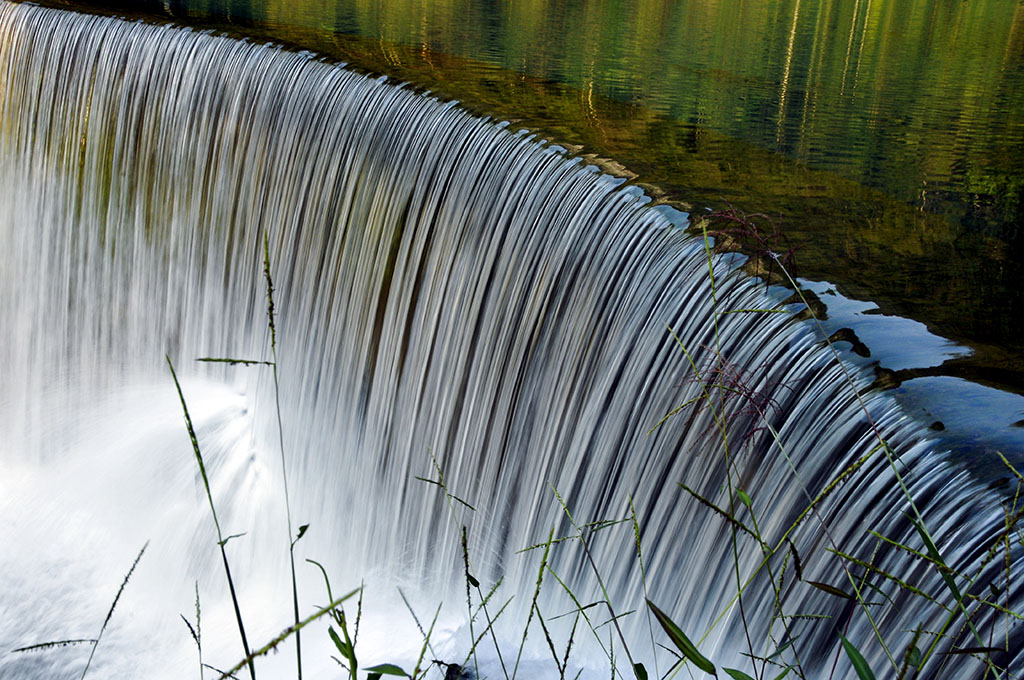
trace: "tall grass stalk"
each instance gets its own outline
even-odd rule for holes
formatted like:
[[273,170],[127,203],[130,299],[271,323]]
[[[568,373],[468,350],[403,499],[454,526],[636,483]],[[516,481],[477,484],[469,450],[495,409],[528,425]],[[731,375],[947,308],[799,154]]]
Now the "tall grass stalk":
[[[778,549],[770,549],[761,535],[750,498],[742,488],[734,488],[732,480],[736,465],[732,457],[728,431],[725,420],[728,416],[727,400],[737,394],[748,399],[761,421],[765,423],[798,480],[799,476],[783,446],[777,432],[772,429],[764,408],[740,386],[739,390],[721,378],[727,374],[725,360],[722,351],[718,321],[720,316],[732,312],[757,310],[721,310],[713,256],[706,221],[702,225],[703,242],[711,288],[715,343],[714,347],[715,363],[710,380],[702,376],[688,349],[670,327],[670,332],[683,351],[702,389],[701,399],[709,408],[723,444],[725,455],[726,481],[729,503],[727,510],[720,510],[711,503],[683,486],[688,491],[729,519],[730,541],[733,557],[733,573],[736,583],[736,595],[733,600],[738,606],[747,646],[752,660],[759,658],[755,654],[743,600],[743,593],[760,568],[767,568],[774,593],[776,607],[788,637],[792,638],[781,603],[781,579],[778,586],[769,560]],[[745,582],[739,570],[738,526],[755,538],[761,547],[763,558],[761,564]],[[754,526],[753,531],[737,521],[737,497],[749,512]],[[700,665],[703,658],[687,640],[686,645],[676,644],[686,656]],[[844,564],[844,568],[857,594],[857,600],[865,610],[878,635],[877,629],[850,573]],[[670,629],[671,621],[660,615],[658,620],[674,640],[683,635],[681,631]],[[701,640],[707,636],[732,605],[730,604],[707,630]],[[835,543],[823,520],[817,516],[833,547]],[[690,404],[697,403],[695,399],[670,412],[670,416]],[[717,388],[719,397],[717,404],[711,393],[711,388]],[[795,656],[797,673],[801,675],[799,656]],[[742,479],[740,471],[735,469],[736,479]],[[811,496],[805,485],[801,484],[811,501]],[[729,670],[730,674],[735,673],[742,676],[742,672]],[[767,657],[763,657],[763,663],[767,665]],[[818,514],[812,501],[813,511]]]
[[554,537],[554,527],[551,528],[547,542],[545,543],[543,555],[541,561],[529,611],[513,669],[512,680],[516,678],[523,651],[527,638],[531,621],[535,611],[540,612],[537,608],[537,601],[542,586],[545,569],[547,564],[553,537]]
[[[342,636],[339,636],[333,627],[328,626],[328,634],[338,650],[348,663],[347,667],[339,658],[331,657],[342,667],[348,670],[351,680],[356,680],[358,669],[358,662],[355,650],[362,615],[363,585],[358,590],[360,596],[357,605],[357,614],[353,632],[349,634],[348,623],[344,610],[336,607],[330,612],[330,616],[342,632]],[[332,587],[326,570],[321,563],[311,559],[305,560],[317,567],[323,575],[329,600],[333,601]]]
[[[616,614],[601,573],[594,559],[585,535],[583,529],[577,525],[569,509],[556,488],[550,486],[570,524],[575,530],[588,562],[598,582],[606,606],[609,612],[610,619],[621,642],[632,670],[636,673],[638,665],[633,658],[619,623],[619,618]],[[602,527],[609,523],[602,523]]]
[[264,272],[266,288],[268,323],[271,338],[272,368],[275,392],[275,403],[281,460],[282,478],[284,490],[287,525],[289,541],[289,550],[295,631],[298,680],[302,679],[301,629],[299,625],[299,610],[294,551],[295,544],[303,532],[294,538],[290,501],[289,488],[280,401],[277,346],[276,341],[275,308],[273,296],[273,283],[270,263],[268,234],[264,231]]
[[93,642],[89,657],[82,673],[81,678],[85,678],[92,661],[97,648],[104,632],[113,615],[115,609],[124,590],[124,589],[148,546],[149,542],[147,540],[135,558],[129,570],[126,574],[110,607],[104,620],[96,639]]
[[439,603],[436,609],[433,617],[431,621],[430,627],[424,637],[424,641],[422,646],[414,669],[412,674],[412,678],[418,678],[421,672],[427,649],[430,648],[432,653],[436,656],[430,642],[435,627],[441,610],[441,604]]
[[[965,623],[981,649],[986,646],[980,634],[974,625],[964,603],[964,597],[949,572],[949,568],[937,547],[927,527],[922,514],[901,473],[896,461],[896,455],[882,435],[869,410],[848,369],[819,320],[812,310],[811,317],[841,369],[845,380],[855,396],[875,436],[882,448],[889,466],[913,514],[911,521],[923,542],[944,583],[956,602],[958,612],[951,612],[921,660],[921,666],[933,655],[942,636],[952,623],[958,613],[963,615]],[[801,289],[788,270],[780,265],[780,270],[810,311],[811,307]],[[898,670],[899,666],[882,642],[894,668]]]
[[[728,511],[731,518],[737,515],[736,499],[740,498],[746,506],[754,523],[754,534],[763,552],[765,545],[756,522],[756,517],[749,497],[742,488],[734,488],[732,478],[734,468],[739,483],[742,476],[732,456],[728,434],[724,421],[727,406],[726,402],[732,395],[725,385],[719,383],[719,410],[715,413],[714,404],[705,386],[704,391],[709,405],[719,426],[726,458],[726,478],[729,503]],[[715,345],[716,377],[722,379],[725,362],[721,347],[721,340],[719,328],[720,311],[717,286],[715,278],[714,263],[706,226],[702,230],[703,242],[712,294]],[[742,595],[742,577],[740,571],[739,549],[736,523],[729,523],[730,541],[733,557],[733,573],[737,589],[737,600],[750,658],[756,658]],[[768,561],[764,562],[769,571],[769,578],[774,588],[775,580]],[[781,601],[777,589],[775,594],[775,606],[781,610]],[[757,408],[756,400],[749,399],[753,406]],[[697,379],[706,384],[698,372]],[[781,443],[776,436],[776,441],[781,449]],[[766,414],[760,413],[761,417],[766,420]],[[782,619],[785,626],[785,616]]]
[[204,679],[202,645],[201,611],[198,584],[198,580],[195,584],[195,614],[196,620],[195,627],[183,614],[181,617],[188,629],[197,647],[199,668],[200,672],[200,680]]
[[[766,219],[764,215],[748,218],[731,209],[703,220],[701,225],[712,284],[712,293],[716,327],[716,357],[721,361],[721,350],[718,342],[717,321],[719,314],[725,314],[758,310],[731,310],[720,313],[708,238],[708,223],[718,221],[727,225],[725,233],[754,241],[760,248],[756,257],[767,258],[768,266],[767,284],[773,271],[778,271],[780,280],[794,291],[804,305],[816,329],[827,345],[867,420],[878,445],[869,453],[843,472],[812,499],[809,489],[800,477],[763,409],[751,400],[759,417],[778,445],[794,475],[810,502],[808,506],[784,534],[783,539],[773,548],[768,548],[760,538],[756,526],[756,518],[749,503],[744,503],[750,509],[755,528],[750,535],[757,535],[765,557],[745,583],[739,585],[735,603],[738,598],[742,608],[742,593],[760,569],[766,567],[771,570],[769,558],[777,552],[789,535],[804,518],[813,513],[831,546],[827,549],[841,559],[842,567],[855,595],[850,596],[831,585],[808,581],[807,583],[827,592],[857,600],[893,668],[903,678],[911,665],[916,668],[915,677],[920,674],[926,662],[936,653],[939,644],[958,616],[962,616],[961,633],[969,632],[978,646],[970,648],[953,650],[950,654],[975,653],[984,654],[984,662],[994,672],[1004,671],[993,662],[988,653],[996,649],[985,645],[968,609],[967,602],[969,598],[978,602],[979,607],[985,604],[1006,613],[1008,624],[1010,616],[1023,618],[1010,610],[1009,591],[1010,569],[1009,545],[1007,539],[1022,514],[1014,512],[1018,504],[1015,497],[1013,508],[1006,510],[1005,532],[989,550],[989,555],[978,568],[979,577],[988,559],[1001,549],[1006,552],[1007,607],[1002,607],[960,589],[955,578],[962,578],[970,585],[977,583],[977,578],[968,578],[953,571],[943,558],[925,523],[924,519],[896,461],[896,454],[882,435],[850,373],[834,345],[832,338],[825,333],[821,323],[787,265],[792,257],[793,249],[781,256],[773,250],[753,219],[758,217]],[[885,594],[866,578],[872,573],[896,584],[905,591],[933,602],[934,598],[893,575],[879,569],[870,561],[861,560],[840,551],[828,526],[818,511],[818,505],[842,480],[862,465],[867,458],[880,451],[882,452],[911,511],[908,518],[924,546],[923,553],[876,534],[879,540],[892,543],[932,565],[939,574],[954,603],[940,629],[928,632],[933,638],[923,655],[915,646],[923,631],[919,627],[913,641],[902,656],[902,664],[898,663],[883,638],[863,596],[864,588],[870,588]],[[860,653],[839,631],[842,646],[860,678],[874,677]],[[735,518],[732,493],[728,511],[715,509],[728,517],[734,536],[737,525],[742,526]],[[714,410],[714,406],[706,387],[706,381],[701,382],[705,385],[704,399],[712,408],[716,423],[720,429],[722,424]],[[846,564],[857,565],[864,572],[859,579],[854,577]],[[694,371],[700,373],[679,338],[672,334],[683,349]],[[795,550],[791,553],[796,561],[797,577],[801,580],[799,560]],[[730,603],[707,631],[714,628],[731,606]],[[668,417],[694,402],[694,399],[670,413]],[[948,654],[940,665],[940,669],[952,657]],[[776,585],[773,577],[772,582],[777,594],[781,584]],[[780,234],[776,226],[774,237]],[[721,390],[727,386],[715,384]],[[714,506],[704,499],[706,505]],[[847,627],[852,619],[847,618]],[[1010,637],[1007,632],[1007,646]]]
[[87,674],[102,636],[111,620],[114,612],[122,594],[135,569],[138,565],[149,544],[148,539],[136,556],[130,568],[124,577],[104,619],[96,638],[82,639],[66,639],[28,645],[12,650],[13,653],[37,652],[57,648],[75,646],[82,644],[91,644],[90,654],[84,667],[80,678],[84,680]]
[[[502,579],[493,585],[489,592],[485,595],[477,578],[473,576],[472,563],[469,553],[467,530],[466,525],[460,522],[455,503],[459,504],[472,512],[476,512],[476,508],[470,503],[451,492],[442,468],[433,451],[428,448],[433,466],[438,476],[437,481],[417,476],[416,479],[425,483],[437,486],[443,491],[452,519],[461,526],[461,542],[466,590],[467,613],[469,620],[471,647],[461,667],[465,667],[472,659],[474,669],[479,676],[479,667],[476,651],[480,642],[485,635],[490,635],[504,678],[510,680],[508,669],[494,630],[494,625],[513,598],[509,598],[492,618],[488,605],[501,583]],[[474,629],[476,618],[482,610],[487,624],[478,637]],[[472,593],[475,589],[480,603],[477,611],[473,612]]]
[[182,390],[172,362],[169,356],[165,356],[170,371],[180,400],[188,432],[197,464],[199,469],[210,508],[217,535],[218,543],[233,605],[244,654],[248,661],[247,665],[250,673],[251,680],[255,680],[256,675],[254,664],[249,656],[250,650],[241,613],[240,607],[225,548],[228,539],[224,538],[217,514],[205,466],[200,447]]
[[[754,408],[775,442],[809,501],[812,500],[812,495],[797,471],[796,467],[782,443],[780,435],[771,424],[767,413],[755,400],[751,400],[750,406]],[[855,593],[855,598],[866,616],[892,666],[898,670],[898,665],[883,638],[855,579],[844,562],[842,567]],[[716,346],[716,356],[720,362],[722,358],[719,342],[717,321],[721,313],[719,309],[714,274],[714,268],[706,220],[702,225],[702,235],[711,281],[715,324]],[[753,577],[743,584],[738,569],[738,556],[734,554],[734,564],[736,568],[737,586],[737,596],[733,599],[739,603],[745,631],[747,630],[746,620],[743,614],[742,594]],[[812,510],[833,549],[838,550],[838,546],[827,524],[818,512],[816,505],[812,501]],[[779,266],[793,287],[799,294],[799,287],[783,264],[775,254],[769,251],[772,258]],[[844,373],[846,379],[856,393],[855,386],[849,373],[833,346],[834,356]],[[730,499],[729,514],[734,517],[734,498],[730,474],[726,474]],[[716,416],[716,420],[721,430],[727,457],[729,456],[727,432],[722,421]],[[872,421],[872,426],[881,443],[883,448],[888,448],[876,426]],[[736,542],[735,525],[731,524],[733,549],[736,553]],[[863,410],[867,413],[867,405],[858,393],[857,398]],[[770,570],[769,553],[761,563],[761,567],[766,567]],[[758,230],[748,222],[744,222],[754,233]],[[810,306],[801,293],[801,298],[809,310]],[[908,498],[911,496],[904,485],[904,491]],[[705,388],[705,393],[710,404],[711,399]],[[818,321],[818,327],[825,336],[823,330]],[[770,580],[774,585],[774,577]]]
[[[640,569],[641,579],[645,601],[649,599],[646,568],[644,562],[639,524],[633,498],[631,494],[629,498],[630,515],[636,548],[638,564]],[[655,677],[661,677],[658,660],[656,652],[652,615],[648,607],[646,614],[651,645],[652,654],[652,658],[655,668]]]
[[[429,645],[430,636],[423,626],[415,611],[404,592],[400,587],[398,590],[399,594],[406,608],[412,617],[420,633],[424,638],[427,644]],[[436,653],[431,646],[430,652],[436,655]]]
[[[701,374],[689,351],[671,328],[670,333],[683,350],[703,393],[672,411],[676,413],[686,406],[702,400],[707,403],[721,438],[725,454],[726,480],[729,502],[727,511],[720,509],[684,485],[680,486],[729,520],[730,542],[733,555],[733,574],[737,589],[735,601],[738,605],[749,654],[752,661],[760,658],[755,653],[743,600],[744,584],[739,568],[738,530],[743,530],[756,540],[764,557],[762,564],[767,570],[773,591],[774,602],[787,637],[791,637],[786,615],[782,608],[781,585],[777,585],[770,560],[775,551],[770,549],[761,533],[751,498],[741,486],[734,486],[732,480],[735,473],[738,485],[743,476],[733,457],[726,420],[729,399],[738,397],[747,400],[760,419],[770,427],[766,412],[750,389],[741,384],[738,389],[726,383],[723,377],[731,374],[721,348],[719,317],[734,313],[775,313],[786,310],[766,309],[751,309],[721,310],[709,235],[705,224],[702,229],[702,237],[711,287],[715,342],[715,366],[710,380]],[[747,510],[753,525],[753,530],[737,520],[737,498]],[[798,674],[802,675],[800,658],[795,647],[793,653]],[[711,394],[711,387],[717,388],[719,397],[717,409]],[[781,439],[773,432],[774,442],[782,449]],[[763,659],[762,673],[766,670],[767,660]],[[726,668],[726,672],[738,672]]]

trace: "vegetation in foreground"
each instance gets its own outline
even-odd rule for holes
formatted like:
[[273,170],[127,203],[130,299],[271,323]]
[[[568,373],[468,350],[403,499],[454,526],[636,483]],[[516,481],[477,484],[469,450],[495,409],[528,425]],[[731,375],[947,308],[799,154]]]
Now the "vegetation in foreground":
[[[200,677],[236,678],[243,673],[256,680],[257,660],[292,640],[296,646],[296,678],[302,679],[301,633],[309,625],[326,617],[328,635],[339,655],[333,659],[350,679],[380,680],[384,675],[420,679],[431,673],[447,680],[479,677],[479,650],[492,645],[505,680],[521,677],[522,655],[528,635],[543,635],[559,678],[575,677],[572,653],[578,634],[591,634],[607,656],[612,678],[671,678],[684,670],[740,680],[777,680],[810,677],[800,659],[797,641],[788,626],[795,617],[782,611],[782,585],[787,569],[807,585],[847,601],[871,620],[874,605],[865,598],[871,589],[884,595],[872,579],[886,580],[914,598],[926,599],[947,612],[941,631],[915,630],[913,642],[904,649],[890,649],[880,633],[876,640],[893,664],[888,669],[871,668],[860,650],[836,628],[834,632],[850,666],[861,680],[880,677],[917,678],[936,655],[939,642],[959,628],[973,643],[955,648],[950,654],[973,656],[986,666],[986,677],[1010,677],[1008,667],[1017,650],[982,637],[971,620],[980,609],[991,609],[1015,625],[1024,616],[995,602],[1001,592],[1009,592],[1012,549],[1024,545],[1021,519],[1024,514],[1024,476],[1002,458],[1017,486],[1005,511],[1005,526],[983,560],[982,567],[996,560],[1005,560],[1005,584],[990,584],[992,598],[977,596],[977,579],[955,571],[942,557],[895,463],[896,454],[876,428],[874,454],[884,455],[905,496],[921,546],[895,545],[938,572],[955,605],[950,608],[880,567],[834,550],[845,563],[846,585],[803,580],[799,556],[787,537],[804,521],[822,521],[815,508],[855,470],[852,466],[826,485],[778,541],[772,543],[761,533],[750,494],[739,482],[727,426],[730,402],[740,401],[770,428],[766,413],[772,406],[745,387],[741,376],[717,347],[713,366],[699,367],[671,329],[702,388],[702,395],[665,416],[666,420],[686,409],[709,409],[725,446],[729,506],[723,507],[680,484],[701,506],[730,523],[736,595],[728,607],[739,606],[754,674],[718,665],[699,650],[710,629],[695,642],[659,605],[647,598],[651,646],[672,655],[668,668],[651,670],[634,654],[619,625],[622,618],[637,612],[617,612],[589,546],[596,533],[621,524],[631,526],[636,557],[646,593],[647,576],[638,518],[631,500],[629,517],[578,522],[556,489],[551,489],[574,533],[556,538],[553,527],[545,541],[520,552],[540,556],[536,581],[518,649],[502,649],[493,630],[496,622],[504,615],[513,598],[498,604],[499,581],[486,588],[475,576],[465,526],[461,527],[461,548],[471,645],[462,659],[441,661],[429,654],[440,605],[425,628],[409,605],[424,642],[411,670],[390,662],[362,668],[356,653],[363,612],[363,586],[336,597],[325,567],[309,560],[322,573],[329,603],[300,619],[293,549],[310,525],[294,530],[287,495],[287,461],[278,400],[278,427],[289,536],[294,621],[278,635],[258,648],[250,645],[225,546],[234,537],[222,533],[200,445],[172,362],[167,358],[210,509],[242,647],[238,663],[224,671],[209,664],[203,658],[200,598],[197,585],[193,619],[181,616],[196,647]],[[807,310],[813,309],[790,273],[793,249],[779,255],[781,235],[772,221],[762,215],[747,216],[731,208],[708,216],[700,224],[714,298],[716,327],[720,312],[713,242],[749,252],[748,271],[768,282],[778,281],[796,290]],[[551,555],[565,541],[579,544],[604,594],[600,602],[582,603],[552,566]],[[744,610],[744,591],[761,569],[767,570],[774,593],[772,622],[767,639],[754,643]],[[538,602],[543,587],[562,588],[576,604],[568,640],[562,649],[556,644]],[[147,549],[142,547],[124,578],[95,638],[56,640],[12,650],[24,654],[75,645],[92,645],[81,678],[85,679],[100,642],[130,578]],[[278,388],[275,312],[268,243],[264,238],[264,264],[271,359],[202,358],[206,361],[270,368]],[[752,574],[742,574],[738,559],[739,541],[754,541],[764,557]],[[421,479],[443,493],[456,523],[455,503],[474,509],[449,489],[440,465],[433,459],[437,479]],[[741,310],[754,313],[780,313],[786,310]],[[774,572],[775,558],[782,559],[781,573]],[[777,637],[771,633],[777,622],[784,633]],[[840,357],[831,340],[824,338],[831,352]],[[848,376],[850,391],[858,392],[853,380]],[[818,625],[830,627],[834,624],[823,618]],[[831,677],[841,665],[833,663]]]

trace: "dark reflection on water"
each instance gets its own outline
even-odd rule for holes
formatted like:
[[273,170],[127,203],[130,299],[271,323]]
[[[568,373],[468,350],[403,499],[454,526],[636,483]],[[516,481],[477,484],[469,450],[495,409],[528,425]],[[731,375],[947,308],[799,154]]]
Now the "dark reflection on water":
[[850,297],[876,301],[884,311],[923,320],[935,332],[975,348],[972,371],[990,384],[1024,391],[1024,3],[1011,0],[822,0],[712,1],[706,0],[491,1],[467,0],[111,0],[97,4],[145,9],[197,23],[212,22],[313,49],[459,99],[476,111],[514,120],[554,138],[615,159],[671,198],[690,203],[695,210],[732,203],[743,210],[777,214],[793,240],[805,243],[798,257],[804,277],[834,281]]

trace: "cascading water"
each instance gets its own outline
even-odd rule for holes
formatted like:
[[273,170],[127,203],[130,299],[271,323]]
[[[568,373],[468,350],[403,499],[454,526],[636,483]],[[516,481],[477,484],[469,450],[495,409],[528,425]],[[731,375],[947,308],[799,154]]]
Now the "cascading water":
[[[856,395],[864,377],[849,379],[809,326],[781,314],[720,312],[777,307],[783,297],[719,261],[713,289],[704,247],[671,225],[638,191],[531,136],[469,115],[449,103],[297,53],[212,34],[4,2],[0,8],[0,316],[0,433],[3,595],[0,640],[8,649],[52,639],[94,637],[118,583],[144,540],[152,540],[92,664],[101,676],[180,677],[192,669],[194,649],[177,613],[192,613],[197,588],[202,604],[205,660],[227,666],[240,656],[210,521],[164,354],[176,362],[197,425],[226,533],[246,533],[228,544],[252,638],[262,643],[290,622],[285,523],[272,382],[264,369],[191,363],[200,355],[268,359],[262,243],[267,233],[277,292],[284,438],[294,518],[312,527],[297,546],[304,613],[325,598],[320,572],[300,560],[308,556],[326,565],[338,589],[368,583],[362,650],[380,660],[413,659],[421,643],[410,615],[392,601],[400,585],[423,620],[445,601],[434,653],[458,661],[468,648],[460,525],[466,524],[472,569],[485,586],[503,579],[494,603],[515,597],[495,629],[515,649],[528,609],[541,555],[519,549],[573,532],[554,489],[579,523],[638,515],[647,586],[643,584],[630,524],[595,532],[587,543],[617,612],[640,610],[619,622],[635,657],[653,667],[644,593],[679,622],[715,662],[750,670],[746,626],[761,654],[787,639],[765,569],[744,592],[743,611],[732,603],[737,569],[747,579],[762,561],[761,547],[731,527],[680,490],[679,481],[726,508],[731,484],[748,491],[760,531],[773,546],[817,494],[863,456],[871,455],[789,535],[807,579],[851,589],[834,548],[903,578],[940,600],[936,605],[878,578],[872,580],[893,602],[871,618],[850,603],[781,572],[787,549],[770,562],[785,614],[829,615],[832,621],[788,620],[796,644],[780,657],[819,678],[830,675],[841,630],[880,672],[890,664],[871,627],[900,655],[919,626],[941,629],[952,601],[937,570],[867,532],[923,549],[908,516],[912,511]],[[884,396],[868,395],[866,408],[899,457],[895,464],[948,562],[977,577],[970,594],[1001,588],[1000,601],[1020,611],[1021,552],[985,559],[1005,523],[999,500],[946,462]],[[3,678],[79,676],[88,650],[70,648],[0,657]],[[600,586],[578,542],[553,547],[551,566],[584,604],[599,601]],[[1019,674],[1022,627],[983,606],[971,617],[986,642]],[[986,666],[975,657],[942,653],[976,642],[957,622],[924,673],[982,677]],[[727,368],[740,395],[700,409],[709,374]],[[610,662],[588,632],[572,662],[603,676]],[[548,618],[572,610],[573,602],[549,576],[539,604]],[[326,634],[306,635],[308,667],[330,662]],[[439,478],[469,509],[418,478]],[[697,401],[655,428],[667,413],[697,397]],[[835,676],[854,674],[843,656]],[[549,654],[543,641],[528,656]],[[294,661],[277,659],[283,676]]]

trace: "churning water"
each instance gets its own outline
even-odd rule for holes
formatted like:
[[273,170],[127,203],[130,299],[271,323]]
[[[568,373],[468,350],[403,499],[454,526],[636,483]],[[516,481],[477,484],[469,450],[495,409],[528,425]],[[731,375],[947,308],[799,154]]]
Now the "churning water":
[[[1022,608],[1020,550],[985,558],[1005,524],[1000,499],[948,464],[884,396],[856,397],[864,376],[850,378],[809,326],[784,314],[721,312],[778,307],[784,297],[718,261],[713,288],[703,243],[687,237],[637,191],[551,145],[418,92],[298,53],[218,35],[3,2],[0,11],[0,518],[3,651],[52,639],[94,637],[125,571],[146,539],[151,541],[100,644],[93,667],[101,677],[179,677],[195,672],[195,652],[179,612],[193,618],[196,588],[202,602],[205,661],[226,668],[241,656],[208,510],[164,354],[178,367],[211,474],[214,496],[229,543],[251,641],[259,645],[290,622],[287,540],[272,380],[267,369],[193,363],[200,355],[269,359],[262,263],[266,233],[275,277],[284,440],[295,523],[312,525],[297,547],[303,615],[327,601],[322,579],[307,557],[325,564],[337,592],[367,583],[361,650],[365,660],[411,662],[422,641],[396,590],[400,587],[425,626],[443,601],[433,656],[459,662],[468,649],[461,525],[466,524],[472,570],[485,588],[502,579],[490,613],[514,597],[496,627],[507,658],[518,643],[538,571],[540,551],[516,552],[573,531],[554,489],[578,523],[628,517],[636,507],[648,596],[677,620],[714,661],[753,672],[736,591],[736,569],[747,580],[742,606],[757,655],[790,639],[774,608],[773,575],[785,615],[828,615],[830,619],[786,619],[796,643],[780,657],[820,678],[835,664],[839,630],[856,642],[879,673],[889,664],[872,625],[899,659],[917,627],[941,630],[952,600],[935,568],[867,532],[924,550],[893,469],[898,469],[946,560],[976,580],[959,588]],[[654,667],[641,572],[630,523],[595,532],[587,541],[617,614],[634,658]],[[765,570],[759,545],[727,524],[681,490],[679,481],[725,508],[732,484],[747,489],[760,533],[773,546],[825,486],[867,454],[872,454],[804,520]],[[870,612],[797,579],[791,555],[800,554],[804,578],[851,589],[843,565],[865,571],[829,551],[851,554],[936,595],[933,604],[873,574]],[[74,647],[0,657],[3,678],[68,677],[80,674],[89,649]],[[600,586],[578,541],[552,547],[551,567],[585,605],[600,600]],[[1022,628],[992,608],[969,605],[980,636],[1019,672]],[[956,617],[925,674],[983,675],[981,660],[944,651],[977,644]],[[582,622],[571,667],[604,676],[610,661]],[[549,572],[538,605],[548,620],[575,606]],[[309,669],[331,667],[326,633],[317,628],[303,637]],[[893,466],[880,451],[866,411],[899,456]],[[288,645],[268,662],[276,678],[293,669]],[[622,668],[623,646],[606,625],[597,631]],[[536,629],[526,653],[535,664],[549,652]],[[417,478],[439,479],[472,510]],[[608,618],[605,607],[590,607],[595,626]],[[734,391],[713,387],[716,367]],[[708,388],[717,407],[699,407]],[[853,673],[843,655],[836,675]],[[658,427],[662,416],[697,399]]]

